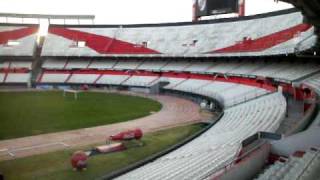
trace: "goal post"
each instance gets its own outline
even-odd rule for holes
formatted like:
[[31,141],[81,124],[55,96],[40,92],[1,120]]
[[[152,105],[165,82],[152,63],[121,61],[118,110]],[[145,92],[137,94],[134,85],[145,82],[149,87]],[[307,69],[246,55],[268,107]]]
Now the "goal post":
[[74,99],[77,100],[78,98],[78,94],[80,91],[68,89],[64,89],[63,92],[63,96],[66,97],[68,93],[69,94],[73,94],[74,95]]

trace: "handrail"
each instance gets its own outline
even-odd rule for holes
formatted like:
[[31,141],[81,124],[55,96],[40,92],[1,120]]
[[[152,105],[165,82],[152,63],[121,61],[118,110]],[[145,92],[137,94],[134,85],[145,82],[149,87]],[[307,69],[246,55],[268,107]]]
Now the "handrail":
[[310,165],[318,155],[320,152],[318,149],[317,151],[313,157],[304,168],[302,172],[298,175],[297,179],[300,179],[302,175],[303,175]]
[[[236,156],[229,162],[225,164],[219,166],[213,170],[215,172],[209,173],[208,174],[208,175],[201,179],[205,179],[209,178],[220,171],[224,171],[220,174],[215,176],[220,176],[224,174],[228,168],[229,167],[230,167],[237,161],[242,159],[248,155],[249,154],[253,152],[261,147],[266,144],[267,144],[267,141],[262,142],[264,143],[260,143],[248,151],[244,153],[239,156],[238,155]],[[242,147],[240,143],[240,149],[240,151]],[[239,152],[236,153],[238,154]],[[239,149],[237,150],[238,151]]]
[[[239,94],[239,96],[232,98],[228,99],[224,99],[226,100],[230,100],[231,99],[232,103],[227,107],[229,108],[239,105],[243,103],[247,103],[246,102],[254,100],[263,96],[269,95],[274,93],[277,91],[268,91],[265,93],[259,92],[259,90],[258,89],[254,89],[256,90],[246,92],[242,94]],[[250,95],[253,95],[251,98]],[[241,98],[238,98],[239,97]]]

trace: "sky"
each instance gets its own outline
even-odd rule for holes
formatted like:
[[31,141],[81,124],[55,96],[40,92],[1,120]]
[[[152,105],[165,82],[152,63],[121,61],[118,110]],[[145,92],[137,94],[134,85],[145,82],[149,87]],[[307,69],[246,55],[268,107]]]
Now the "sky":
[[[0,0],[0,12],[5,13],[16,13],[39,14],[83,14],[94,15],[96,16],[95,21],[96,24],[130,24],[151,23],[172,22],[191,21],[192,17],[192,0]],[[292,7],[291,5],[282,2],[276,3],[272,0],[246,0],[246,15],[256,14],[284,9]]]

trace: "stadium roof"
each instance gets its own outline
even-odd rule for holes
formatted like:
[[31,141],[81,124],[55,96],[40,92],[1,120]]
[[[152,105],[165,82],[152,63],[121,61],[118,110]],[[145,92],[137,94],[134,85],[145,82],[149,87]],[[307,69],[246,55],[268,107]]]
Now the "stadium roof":
[[91,20],[95,19],[95,15],[57,15],[39,14],[25,14],[7,13],[0,13],[0,17],[17,18],[28,18],[45,19],[82,19]]

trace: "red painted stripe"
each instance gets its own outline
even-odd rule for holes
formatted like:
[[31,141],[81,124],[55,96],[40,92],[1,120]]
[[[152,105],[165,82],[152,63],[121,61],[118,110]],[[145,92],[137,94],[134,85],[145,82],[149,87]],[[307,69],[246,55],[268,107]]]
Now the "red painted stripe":
[[[204,80],[217,81],[221,82],[241,84],[251,86],[262,88],[271,91],[275,91],[278,89],[272,85],[272,83],[265,81],[260,82],[255,79],[243,77],[237,77],[229,76],[228,79],[221,77],[217,76],[215,79],[212,75],[201,74],[179,73],[166,72],[164,73],[158,73],[135,71],[129,73],[125,71],[102,70],[73,70],[68,71],[64,70],[46,70],[45,73],[48,74],[71,74],[69,75],[76,74],[93,74],[114,75],[120,75],[139,76],[152,76],[167,77],[176,78],[193,79]],[[72,77],[70,76],[69,76],[66,82]],[[287,92],[286,90],[284,87],[284,91]]]
[[30,70],[26,68],[23,68],[19,69],[0,69],[0,72],[3,73],[29,73],[30,71]]
[[162,73],[163,78],[164,77],[179,78],[189,78],[189,75],[191,74],[187,73],[181,73],[169,72],[166,72]]
[[110,37],[98,35],[80,31],[57,27],[50,27],[49,29],[49,33],[56,35],[75,41],[84,41],[86,42],[86,46],[92,49],[101,54],[158,54],[160,53],[156,51],[142,46],[138,46],[135,44],[115,39]]
[[234,45],[220,49],[212,51],[211,53],[226,53],[247,52],[257,52],[265,50],[272,47],[290,40],[294,38],[298,33],[306,31],[311,28],[311,25],[307,24],[302,24],[283,30],[263,37],[252,40],[245,40],[238,43]]
[[38,29],[37,27],[25,27],[27,28],[23,28],[9,31],[4,31],[0,32],[0,44],[5,44],[10,40],[15,40],[20,39],[35,33],[39,30]]
[[47,74],[70,74],[71,72],[72,71],[64,70],[45,70],[44,73]]
[[129,75],[146,76],[159,76],[159,74],[151,72],[143,71],[122,71],[104,70],[94,70],[86,69],[84,70],[45,70],[45,73],[50,74],[54,74],[58,73],[63,74],[70,74],[71,72],[75,74],[102,74],[119,75]]

